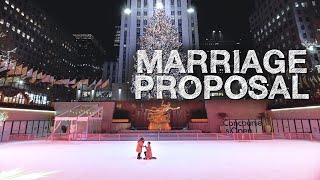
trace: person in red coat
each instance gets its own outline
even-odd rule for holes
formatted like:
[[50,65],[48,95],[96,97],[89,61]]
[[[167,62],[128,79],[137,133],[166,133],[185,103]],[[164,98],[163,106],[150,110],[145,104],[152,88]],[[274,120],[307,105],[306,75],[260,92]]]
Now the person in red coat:
[[141,157],[142,149],[144,146],[144,138],[140,138],[138,142],[137,143],[136,152],[138,153],[137,158],[138,159],[143,159]]
[[153,159],[152,154],[151,142],[148,142],[148,147],[147,145],[145,155],[146,157],[144,158],[149,159]]

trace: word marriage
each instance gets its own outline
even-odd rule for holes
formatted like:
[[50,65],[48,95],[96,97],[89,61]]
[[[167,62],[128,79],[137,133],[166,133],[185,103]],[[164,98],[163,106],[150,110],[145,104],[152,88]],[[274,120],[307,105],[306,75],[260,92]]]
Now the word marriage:
[[[225,94],[231,99],[241,99],[250,96],[250,98],[257,100],[266,99],[275,99],[276,95],[282,96],[286,99],[309,99],[309,94],[299,94],[299,75],[307,73],[307,68],[303,68],[305,63],[306,50],[289,50],[286,57],[282,51],[278,50],[271,50],[265,53],[263,59],[259,60],[255,50],[249,50],[246,55],[243,63],[241,63],[239,50],[235,50],[231,60],[231,54],[225,50],[211,50],[210,61],[206,52],[202,50],[188,50],[186,61],[182,59],[183,55],[176,50],[172,50],[170,53],[166,54],[161,50],[155,50],[151,52],[144,50],[137,50],[137,63],[133,86],[136,99],[142,99],[145,93],[155,92],[157,99],[164,99],[164,93],[168,93],[171,99],[178,99],[177,95],[183,99],[196,99],[202,94],[206,100],[216,93],[224,90]],[[194,66],[198,66],[203,76],[202,80],[194,75]],[[234,93],[234,83],[239,85],[239,90]],[[221,68],[224,74],[227,78],[221,77]],[[193,85],[193,90],[189,92],[190,87],[188,84]],[[249,70],[251,76],[246,75]],[[292,82],[287,82],[289,78]],[[291,84],[291,88],[287,87]]]

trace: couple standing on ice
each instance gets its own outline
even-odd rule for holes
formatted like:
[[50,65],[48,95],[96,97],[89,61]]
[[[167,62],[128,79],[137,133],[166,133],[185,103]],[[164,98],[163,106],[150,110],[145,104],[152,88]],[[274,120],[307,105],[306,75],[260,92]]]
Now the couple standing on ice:
[[144,146],[144,138],[140,138],[138,142],[137,143],[136,151],[138,154],[137,159],[142,159],[141,155],[142,151],[142,148],[145,147],[146,149],[145,153],[144,151],[145,157],[144,159],[148,160],[153,159],[157,159],[154,157],[152,157],[152,155],[151,142],[148,142],[148,146]]

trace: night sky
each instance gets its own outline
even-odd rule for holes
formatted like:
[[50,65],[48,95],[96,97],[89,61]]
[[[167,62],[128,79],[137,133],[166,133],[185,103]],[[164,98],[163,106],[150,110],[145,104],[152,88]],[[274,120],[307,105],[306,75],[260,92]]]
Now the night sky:
[[[43,9],[44,9],[51,18],[54,19],[57,24],[62,26],[68,33],[92,33],[107,51],[111,51],[113,45],[114,27],[116,25],[120,25],[120,15],[125,6],[125,0],[93,0],[89,1],[85,0],[33,0]],[[208,34],[214,30],[221,30],[226,39],[235,40],[237,41],[241,38],[249,36],[249,16],[253,9],[253,0],[196,0],[196,10],[198,13],[199,28],[200,34],[200,39],[204,39]]]

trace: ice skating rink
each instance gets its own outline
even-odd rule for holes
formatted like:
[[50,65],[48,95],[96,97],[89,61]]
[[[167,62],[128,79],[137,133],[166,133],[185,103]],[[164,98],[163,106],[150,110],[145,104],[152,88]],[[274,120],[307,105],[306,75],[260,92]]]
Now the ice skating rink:
[[41,141],[0,143],[0,179],[21,179],[25,180],[32,179],[39,179],[55,180],[59,179],[74,180],[141,180],[145,179],[160,180],[276,180],[320,180],[320,142],[275,140],[273,141],[247,141],[243,142],[235,141],[206,141],[152,142],[153,154],[159,159],[155,160],[137,160],[135,150],[136,146],[136,142],[83,142]]

